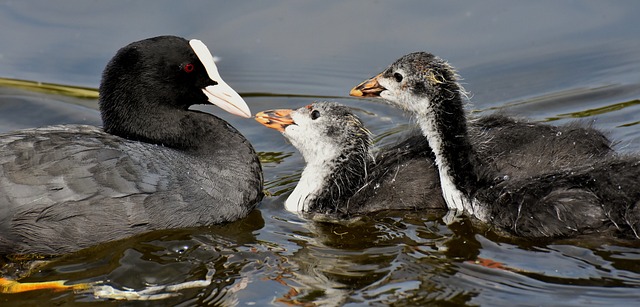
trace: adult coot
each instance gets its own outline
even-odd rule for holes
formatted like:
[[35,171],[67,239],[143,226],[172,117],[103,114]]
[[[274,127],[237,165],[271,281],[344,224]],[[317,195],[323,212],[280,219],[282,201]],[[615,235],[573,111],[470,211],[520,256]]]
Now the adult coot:
[[63,125],[17,131],[0,135],[0,254],[62,254],[107,241],[117,240],[150,230],[202,226],[237,220],[254,208],[262,196],[262,171],[256,152],[246,138],[225,121],[213,115],[189,109],[191,105],[212,103],[233,114],[250,118],[250,111],[243,99],[221,79],[211,54],[201,41],[171,36],[161,36],[132,43],[119,50],[105,69],[100,87],[99,104],[104,128],[82,125]]

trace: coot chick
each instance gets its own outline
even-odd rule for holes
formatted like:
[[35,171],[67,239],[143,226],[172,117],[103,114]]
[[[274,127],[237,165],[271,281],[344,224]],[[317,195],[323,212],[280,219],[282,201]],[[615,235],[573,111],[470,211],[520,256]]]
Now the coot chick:
[[82,125],[64,125],[22,130],[0,135],[0,254],[40,254],[51,255],[67,253],[103,242],[120,239],[151,230],[202,226],[237,220],[247,215],[262,197],[262,171],[256,152],[246,138],[225,121],[213,115],[189,109],[191,105],[212,103],[233,114],[250,118],[250,111],[243,99],[221,79],[211,54],[201,41],[169,36],[161,36],[132,43],[120,49],[106,67],[100,87],[99,104],[104,128]]
[[[640,227],[640,187],[637,182],[640,177],[640,159],[636,156],[624,156],[611,153],[591,157],[577,156],[561,166],[550,169],[528,170],[528,175],[517,178],[504,177],[497,173],[494,162],[483,158],[471,137],[459,83],[455,70],[443,60],[429,53],[417,52],[402,57],[378,75],[354,88],[351,93],[357,96],[382,97],[390,103],[414,114],[434,153],[442,188],[442,192],[448,208],[464,212],[514,235],[535,238],[554,238],[596,233],[613,233],[622,237],[638,238]],[[543,141],[530,149],[542,152],[565,151],[558,143]],[[574,142],[585,141],[575,136]]]
[[[347,107],[331,102],[317,102],[296,110],[283,109],[259,112],[256,116],[256,120],[266,126],[280,131],[302,154],[306,164],[297,186],[285,202],[285,207],[288,211],[329,214],[341,218],[387,210],[411,210],[446,209],[433,156],[427,140],[422,134],[412,134],[402,142],[383,148],[372,148],[370,133],[355,114]],[[502,175],[517,177],[527,169],[545,167],[557,163],[555,159],[547,159],[529,163],[509,163],[525,152],[529,139],[506,133],[511,127],[530,126],[527,122],[508,120],[503,116],[491,116],[473,124],[474,141],[482,147],[481,154],[503,162],[499,165]],[[600,147],[595,147],[589,142],[577,144],[571,154],[589,156],[601,155],[609,149],[607,140],[604,136]],[[555,139],[557,132],[552,125],[533,126],[540,139]],[[565,128],[569,133],[588,132],[577,127],[573,130]]]
[[423,136],[418,135],[393,146],[379,150],[374,157],[371,146],[371,135],[358,117],[348,108],[333,102],[316,102],[307,106],[294,110],[287,109],[264,111],[256,114],[256,120],[266,126],[278,130],[301,152],[306,164],[298,184],[285,203],[285,209],[294,212],[321,213],[340,218],[345,218],[372,212],[392,209],[419,210],[446,208],[439,189],[437,171],[431,160],[428,144]]
[[[550,171],[582,164],[584,159],[596,159],[604,157],[613,152],[613,144],[604,133],[582,123],[574,122],[559,126],[555,126],[531,121],[525,118],[514,117],[499,113],[477,117],[466,117],[466,123],[470,136],[469,140],[486,167],[491,167],[498,178],[526,178],[545,171]],[[406,111],[408,109],[389,100],[390,92],[378,82],[384,74],[387,79],[391,78],[401,84],[407,76],[416,84],[416,88],[405,87],[397,89],[393,94],[397,96],[405,95],[405,99],[415,104],[419,103],[413,92],[439,77],[430,73],[415,72],[405,67],[398,61],[377,76],[361,83],[350,91],[350,96],[377,98],[381,98]],[[458,83],[458,93],[439,93],[445,97],[456,94],[460,100],[467,95]],[[424,119],[417,113],[411,112],[421,127],[424,132]]]

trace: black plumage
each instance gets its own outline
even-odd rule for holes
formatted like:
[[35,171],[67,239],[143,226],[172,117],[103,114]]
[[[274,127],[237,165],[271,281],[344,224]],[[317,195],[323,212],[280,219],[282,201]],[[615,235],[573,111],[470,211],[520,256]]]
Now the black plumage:
[[[23,253],[58,254],[70,252],[102,242],[120,239],[149,230],[202,226],[235,220],[246,216],[262,197],[262,171],[257,155],[250,143],[233,126],[213,115],[188,109],[192,104],[235,104],[247,110],[244,100],[221,80],[212,80],[217,74],[210,54],[195,46],[193,41],[171,36],[162,36],[133,43],[121,49],[106,67],[100,89],[100,107],[105,129],[83,125],[67,125],[21,130],[0,135],[0,254]],[[215,91],[226,91],[228,102],[207,96],[219,94]]]
[[[612,232],[621,237],[638,238],[640,189],[637,184],[640,174],[640,161],[637,156],[622,156],[612,151],[605,137],[595,129],[574,124],[558,127],[535,124],[525,129],[503,129],[506,119],[479,118],[478,122],[485,122],[485,127],[502,130],[507,139],[518,138],[523,144],[518,148],[507,142],[495,142],[499,152],[510,152],[507,156],[483,154],[483,147],[474,142],[474,128],[469,126],[462,96],[463,90],[458,83],[455,71],[445,61],[428,53],[418,52],[402,57],[377,76],[352,89],[352,95],[382,97],[390,103],[414,114],[435,155],[442,187],[442,192],[449,208],[464,211],[497,228],[518,236],[538,238],[551,237],[567,237],[584,234]],[[398,82],[397,74],[403,76]]]

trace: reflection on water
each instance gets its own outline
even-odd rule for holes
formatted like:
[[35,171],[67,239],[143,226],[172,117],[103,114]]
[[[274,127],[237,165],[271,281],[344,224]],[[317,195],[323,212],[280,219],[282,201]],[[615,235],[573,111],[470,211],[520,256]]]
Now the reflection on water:
[[[95,93],[102,67],[120,46],[143,37],[169,33],[203,39],[220,59],[219,68],[226,81],[240,92],[254,111],[303,106],[317,100],[334,100],[350,106],[374,134],[377,147],[397,142],[415,125],[403,113],[384,104],[346,97],[349,89],[407,52],[427,49],[448,60],[461,71],[465,88],[470,91],[475,115],[501,111],[559,124],[574,120],[586,121],[607,132],[623,152],[640,151],[640,76],[639,4],[625,6],[596,2],[569,3],[533,2],[512,7],[498,1],[453,3],[414,1],[395,2],[337,1],[303,3],[295,1],[226,3],[196,0],[190,7],[177,2],[107,2],[90,6],[83,1],[67,0],[56,3],[0,2],[0,37],[4,43],[0,58],[0,104],[0,132],[36,126],[67,123],[101,124]],[[249,217],[234,223],[206,228],[155,232],[81,251],[38,266],[24,281],[68,280],[72,283],[97,282],[125,291],[211,279],[205,286],[173,291],[174,295],[158,303],[165,305],[377,305],[617,305],[636,305],[640,283],[640,244],[599,238],[584,238],[555,242],[532,242],[503,238],[462,218],[449,226],[442,222],[443,212],[388,212],[344,222],[313,221],[285,212],[282,204],[299,179],[304,162],[299,154],[280,134],[253,121],[224,114],[214,106],[200,106],[201,110],[219,115],[240,130],[258,149],[265,174],[267,197]],[[12,295],[0,294],[0,305],[84,304],[122,304],[116,301],[94,297],[93,292],[34,292]],[[127,302],[135,306],[150,302]]]

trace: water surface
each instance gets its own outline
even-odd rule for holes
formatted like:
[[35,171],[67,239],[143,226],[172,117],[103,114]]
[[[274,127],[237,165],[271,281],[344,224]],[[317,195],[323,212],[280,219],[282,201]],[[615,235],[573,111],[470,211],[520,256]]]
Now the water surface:
[[[230,2],[216,1],[114,1],[95,3],[79,0],[56,1],[0,1],[0,77],[36,82],[28,86],[0,86],[0,131],[63,123],[100,124],[95,97],[43,87],[41,83],[97,89],[102,68],[117,49],[130,42],[155,35],[172,34],[203,40],[220,60],[218,67],[225,80],[245,97],[253,112],[266,109],[299,107],[317,100],[331,100],[350,105],[377,137],[377,145],[396,143],[413,124],[403,113],[380,103],[347,97],[348,90],[408,52],[423,50],[437,54],[458,68],[478,115],[500,110],[554,124],[577,120],[592,122],[618,142],[617,149],[626,152],[640,151],[640,41],[638,37],[640,4],[596,1],[535,2],[485,1],[435,2],[415,1]],[[597,238],[584,238],[553,242],[532,242],[502,238],[463,219],[447,226],[438,212],[386,212],[351,223],[316,223],[285,211],[282,204],[298,179],[303,166],[302,156],[277,133],[255,122],[225,114],[211,105],[200,108],[223,117],[249,138],[262,157],[267,189],[270,194],[249,217],[234,223],[207,228],[156,232],[95,247],[56,259],[24,280],[36,281],[66,279],[72,283],[100,281],[119,289],[142,290],[149,286],[178,284],[211,276],[211,285],[178,291],[179,295],[160,301],[165,305],[402,305],[569,306],[638,304],[640,283],[640,244]],[[38,291],[24,294],[0,295],[2,305],[86,304],[123,304],[84,293]],[[128,301],[125,305],[152,305],[144,301]]]

